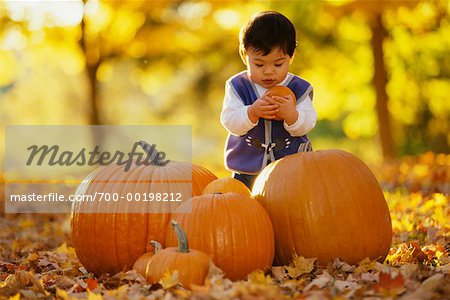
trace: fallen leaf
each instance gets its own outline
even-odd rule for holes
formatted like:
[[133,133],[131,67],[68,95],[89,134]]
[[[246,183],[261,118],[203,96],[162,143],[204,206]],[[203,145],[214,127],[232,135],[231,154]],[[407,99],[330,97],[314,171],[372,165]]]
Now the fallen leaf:
[[98,287],[98,281],[96,279],[92,278],[88,278],[87,280],[86,278],[87,289],[91,290],[91,291]]
[[367,272],[360,274],[362,280],[368,283],[373,283],[378,281],[378,276],[376,274],[368,272]]
[[268,285],[273,284],[273,280],[272,279],[269,275],[265,275],[263,271],[261,270],[255,270],[248,275],[248,281],[254,284],[264,285],[264,286]]
[[282,266],[275,266],[271,267],[271,273],[275,281],[281,282],[285,279],[286,275],[286,271],[284,267]]
[[341,292],[358,289],[358,288],[362,287],[356,282],[352,281],[336,280],[334,283],[334,288],[335,286],[337,290]]
[[75,300],[78,298],[70,296],[66,291],[62,289],[56,288],[56,296],[58,299],[67,300]]
[[77,282],[70,278],[66,276],[59,276],[56,281],[56,284],[58,288],[60,288],[65,289],[65,290],[70,288],[77,284]]
[[404,292],[405,288],[404,284],[405,284],[403,275],[399,272],[396,277],[391,277],[391,273],[379,273],[379,282],[376,284],[372,285],[372,288],[377,292],[378,292],[384,296],[396,296]]
[[217,275],[223,276],[223,271],[214,264],[212,260],[211,260],[209,265],[209,269],[206,278],[207,279],[211,278]]
[[355,274],[359,274],[370,271],[376,270],[376,261],[373,261],[366,257],[366,258],[363,259],[355,269],[354,272]]
[[329,283],[333,281],[333,277],[326,271],[323,272],[323,273],[313,280],[306,286],[304,290],[307,291],[313,288],[314,287],[321,289],[328,285]]
[[159,282],[162,285],[163,289],[169,289],[179,284],[179,273],[176,269],[174,272],[168,272],[170,271],[165,272],[162,278]]
[[298,256],[295,254],[290,265],[289,266],[285,266],[288,276],[294,279],[304,274],[310,273],[314,268],[314,264],[316,260],[316,258],[305,258],[302,256]]
[[76,253],[74,248],[72,247],[68,247],[65,241],[62,245],[61,245],[55,250],[57,254],[58,253],[67,254],[71,256],[76,256]]
[[95,293],[92,292],[88,290],[87,292],[88,298],[86,299],[91,300],[103,300],[103,298],[101,294]]
[[436,290],[443,280],[444,278],[444,274],[435,274],[424,281],[418,289],[413,292],[409,294],[404,296],[402,299],[408,300],[412,300],[419,299],[424,300],[433,298],[433,294],[435,290]]
[[124,284],[116,289],[111,290],[107,290],[105,293],[105,296],[109,296],[114,297],[117,299],[123,299],[127,298],[126,296],[128,289],[128,285]]
[[21,296],[20,297],[20,293],[17,293],[13,296],[9,297],[9,300],[20,300]]

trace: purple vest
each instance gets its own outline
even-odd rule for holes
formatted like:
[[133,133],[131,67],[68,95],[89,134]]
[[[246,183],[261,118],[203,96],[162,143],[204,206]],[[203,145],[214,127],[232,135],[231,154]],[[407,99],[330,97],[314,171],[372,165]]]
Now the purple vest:
[[[276,121],[260,119],[255,127],[242,136],[234,136],[229,134],[226,142],[225,151],[225,162],[227,169],[240,173],[251,174],[258,174],[266,165],[268,158],[272,161],[277,160],[287,155],[296,153],[302,151],[311,151],[311,145],[306,135],[298,137],[291,136],[285,129],[283,125],[283,121]],[[229,79],[229,82],[246,106],[251,105],[257,98],[256,92],[252,82],[248,78],[246,70]],[[309,95],[312,100],[312,86],[308,82],[297,76],[290,74],[286,86],[293,91],[297,99],[297,103]]]

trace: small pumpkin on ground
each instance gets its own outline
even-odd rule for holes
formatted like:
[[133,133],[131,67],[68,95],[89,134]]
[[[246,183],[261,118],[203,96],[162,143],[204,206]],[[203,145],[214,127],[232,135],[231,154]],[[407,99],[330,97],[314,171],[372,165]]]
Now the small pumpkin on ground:
[[391,220],[387,204],[382,191],[375,177],[367,166],[356,157],[346,152],[334,149],[299,153],[287,156],[267,166],[256,179],[252,193],[255,198],[263,204],[270,216],[274,228],[276,244],[276,263],[284,265],[288,264],[294,253],[306,257],[317,257],[319,265],[325,265],[334,258],[338,257],[351,264],[355,264],[367,257],[371,259],[385,258],[390,248],[392,240]]
[[251,195],[251,191],[249,189],[245,184],[238,180],[230,177],[225,177],[227,178],[220,178],[213,181],[208,184],[204,189],[202,193],[203,194],[224,193],[233,192],[246,195],[249,196]]
[[153,240],[149,243],[153,246],[153,251],[150,251],[144,254],[136,260],[132,268],[145,277],[146,277],[146,271],[150,261],[156,253],[157,253],[163,249],[161,244],[158,242]]
[[[272,265],[274,253],[274,236],[271,222],[267,213],[257,201],[249,196],[235,193],[227,193],[223,194],[207,194],[191,198],[191,203],[187,202],[178,207],[173,217],[185,230],[192,247],[211,255],[215,265],[224,271],[225,276],[233,280],[243,279],[249,273],[257,269],[264,269]],[[166,239],[166,246],[175,246],[176,238],[173,232],[168,232]],[[186,207],[191,206],[191,213],[176,213],[186,211]]]
[[210,267],[211,259],[208,255],[203,252],[198,250],[190,249],[188,244],[188,240],[184,231],[176,221],[172,220],[172,226],[176,235],[178,243],[178,247],[169,247],[157,252],[148,262],[146,269],[146,280],[150,283],[155,283],[162,279],[166,272],[171,272],[178,271],[179,275],[179,282],[183,284],[184,287],[189,288],[191,284],[199,285],[203,285]]

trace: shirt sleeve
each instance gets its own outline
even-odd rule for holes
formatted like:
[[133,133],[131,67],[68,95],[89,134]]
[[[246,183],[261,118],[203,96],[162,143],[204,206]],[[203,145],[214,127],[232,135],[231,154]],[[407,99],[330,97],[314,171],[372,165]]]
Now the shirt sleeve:
[[249,106],[246,106],[237,94],[229,82],[227,82],[225,89],[225,95],[220,119],[221,123],[228,132],[233,135],[237,136],[241,136],[245,134],[250,130],[256,126],[258,122],[254,123],[249,119],[247,111]]
[[312,99],[307,95],[301,102],[297,104],[296,108],[299,114],[297,121],[290,125],[284,122],[284,128],[289,132],[291,136],[301,136],[306,134],[315,127],[317,120],[317,114],[312,104]]

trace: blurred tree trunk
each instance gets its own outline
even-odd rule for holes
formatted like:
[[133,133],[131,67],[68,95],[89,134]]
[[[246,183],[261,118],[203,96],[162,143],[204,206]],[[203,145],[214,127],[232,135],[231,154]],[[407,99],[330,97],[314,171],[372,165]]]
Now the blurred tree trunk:
[[371,43],[374,62],[374,68],[373,83],[376,93],[376,108],[378,119],[378,124],[383,156],[384,160],[392,159],[396,156],[392,134],[390,114],[388,108],[388,96],[386,90],[388,79],[384,61],[383,42],[386,35],[386,30],[383,25],[381,12],[377,14],[372,20],[371,24],[372,38]]
[[386,29],[382,22],[382,17],[385,11],[392,9],[397,9],[401,7],[407,7],[411,8],[416,6],[421,1],[419,0],[374,1],[358,0],[354,0],[342,5],[334,6],[327,6],[327,10],[332,13],[338,18],[356,12],[364,14],[370,25],[372,35],[371,44],[372,52],[374,60],[374,73],[372,82],[376,93],[376,110],[378,119],[379,135],[382,149],[383,159],[387,161],[396,157],[395,145],[392,134],[391,123],[391,116],[388,109],[388,105],[389,99],[386,91],[386,87],[388,82],[388,78],[384,60],[383,42],[386,36]]
[[79,43],[84,55],[85,59],[85,68],[87,72],[89,88],[88,93],[89,104],[90,110],[89,117],[88,121],[90,125],[101,125],[100,112],[99,114],[98,87],[98,83],[96,79],[96,74],[101,62],[98,52],[96,56],[93,52],[98,50],[90,48],[92,45],[87,44],[86,25],[85,16],[83,16],[80,26],[81,26],[81,35]]

